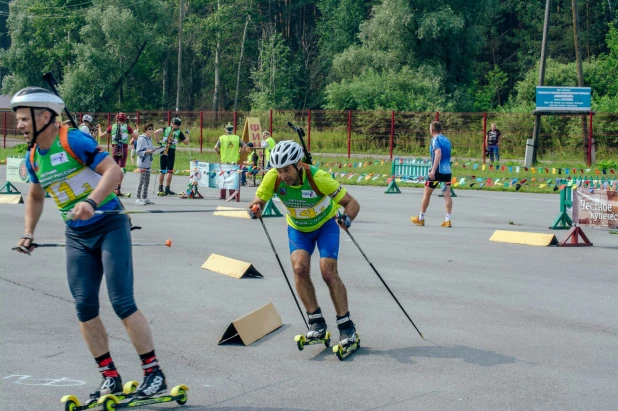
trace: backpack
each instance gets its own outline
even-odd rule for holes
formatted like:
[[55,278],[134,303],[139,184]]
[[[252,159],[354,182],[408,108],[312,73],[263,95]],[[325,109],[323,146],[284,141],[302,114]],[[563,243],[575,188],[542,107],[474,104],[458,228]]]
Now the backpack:
[[[303,169],[305,170],[305,174],[312,189],[316,194],[319,197],[325,197],[325,195],[319,190],[311,173],[310,167],[312,167],[309,165],[301,162],[300,164]],[[278,190],[277,189],[282,181],[282,180],[277,174],[277,178],[275,184],[275,190]]]
[[[95,157],[90,158],[86,163],[78,157],[72,150],[68,142],[68,136],[69,126],[61,126],[59,134],[59,140],[62,147],[69,155],[79,162],[82,166],[90,166]],[[34,166],[34,162],[36,149],[37,145],[35,143],[30,150],[29,155],[29,159],[31,166]]]

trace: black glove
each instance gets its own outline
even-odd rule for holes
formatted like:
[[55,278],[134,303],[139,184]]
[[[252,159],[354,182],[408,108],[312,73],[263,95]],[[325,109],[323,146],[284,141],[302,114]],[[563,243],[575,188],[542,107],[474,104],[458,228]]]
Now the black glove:
[[344,227],[349,228],[351,226],[352,222],[348,215],[347,214],[339,212],[338,211],[337,218],[337,222],[341,225],[346,226]]

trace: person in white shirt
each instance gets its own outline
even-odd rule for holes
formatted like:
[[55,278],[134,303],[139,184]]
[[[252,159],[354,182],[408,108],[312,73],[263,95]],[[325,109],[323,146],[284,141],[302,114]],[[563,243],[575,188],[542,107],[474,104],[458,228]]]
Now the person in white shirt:
[[79,127],[79,130],[87,134],[92,136],[91,129],[92,124],[93,120],[92,116],[88,115],[84,115],[82,118],[82,123]]

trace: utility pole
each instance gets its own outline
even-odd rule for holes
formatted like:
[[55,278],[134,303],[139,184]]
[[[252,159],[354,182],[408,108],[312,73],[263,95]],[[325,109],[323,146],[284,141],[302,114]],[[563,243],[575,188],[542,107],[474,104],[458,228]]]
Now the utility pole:
[[176,105],[176,112],[180,111],[179,110],[180,96],[182,73],[182,43],[183,21],[183,0],[180,0],[179,15],[179,32],[178,39],[179,37],[178,56],[178,63],[177,82]]
[[[218,112],[219,106],[220,73],[220,30],[219,23],[220,15],[219,17],[220,7],[220,0],[218,0],[217,5],[217,36],[215,53],[214,70],[214,81],[213,104],[213,111]],[[218,113],[215,113],[215,117],[218,121]]]
[[[572,6],[572,13],[574,36],[574,41],[578,87],[584,87],[584,80],[581,57],[580,46],[580,40],[578,26],[579,26],[578,17],[578,11],[577,0],[571,0]],[[584,161],[588,162],[588,149],[589,141],[587,120],[585,115],[581,116],[582,129],[583,147],[585,148],[584,153]],[[595,162],[594,144],[591,148],[591,163]]]
[[[546,0],[543,31],[539,76],[538,86],[543,86],[544,84],[547,45],[549,28],[551,0]],[[540,115],[537,113],[535,117],[532,142],[533,148],[531,163],[526,162],[527,166],[536,164],[537,160],[537,155],[539,142],[540,122]]]

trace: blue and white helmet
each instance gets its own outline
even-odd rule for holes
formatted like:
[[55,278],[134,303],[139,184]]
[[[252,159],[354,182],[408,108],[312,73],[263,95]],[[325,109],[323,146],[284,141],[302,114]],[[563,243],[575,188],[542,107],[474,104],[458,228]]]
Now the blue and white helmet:
[[289,165],[295,164],[302,160],[303,154],[303,149],[299,144],[291,140],[279,142],[272,150],[270,156],[270,165],[275,168],[283,168]]

